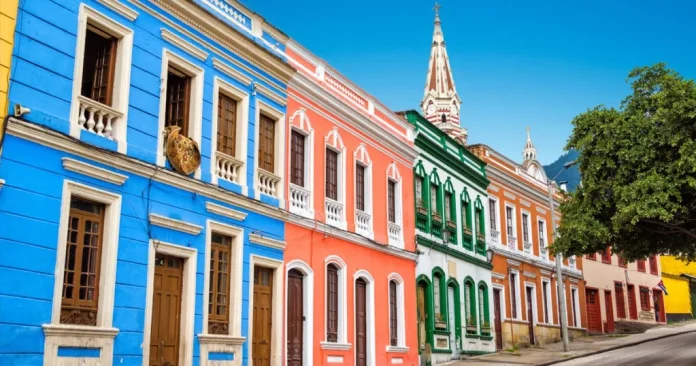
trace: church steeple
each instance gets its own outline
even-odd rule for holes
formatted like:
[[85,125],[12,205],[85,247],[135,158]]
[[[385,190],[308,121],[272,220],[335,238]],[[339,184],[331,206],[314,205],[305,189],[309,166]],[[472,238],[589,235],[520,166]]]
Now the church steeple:
[[457,93],[451,70],[447,53],[439,15],[440,4],[436,3],[435,8],[434,30],[424,95],[421,105],[421,110],[426,119],[448,133],[462,144],[466,144],[467,136],[467,130],[460,127],[460,113],[461,101]]
[[527,133],[527,137],[524,149],[523,150],[523,156],[524,162],[538,159],[537,158],[537,154],[536,149],[531,139],[530,128],[528,125],[526,129]]

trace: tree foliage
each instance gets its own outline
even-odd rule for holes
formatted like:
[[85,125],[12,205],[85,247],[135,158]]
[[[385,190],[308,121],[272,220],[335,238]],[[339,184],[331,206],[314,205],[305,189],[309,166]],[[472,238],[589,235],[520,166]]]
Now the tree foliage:
[[663,64],[657,64],[651,67],[635,68],[628,77],[633,92],[622,103],[620,109],[599,106],[577,116],[573,121],[574,129],[566,147],[579,150],[578,164],[582,175],[582,185],[560,207],[562,218],[555,249],[568,254],[587,254],[603,250],[609,245],[614,253],[619,253],[628,260],[644,258],[650,255],[667,253],[696,261],[696,86],[693,80],[687,80]]

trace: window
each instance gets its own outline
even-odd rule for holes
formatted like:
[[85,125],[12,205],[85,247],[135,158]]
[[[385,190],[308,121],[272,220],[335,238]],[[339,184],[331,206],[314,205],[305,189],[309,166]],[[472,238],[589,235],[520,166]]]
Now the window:
[[490,228],[493,232],[497,230],[497,216],[496,212],[497,212],[496,208],[497,202],[493,200],[489,200],[489,222]]
[[538,228],[539,242],[541,248],[546,247],[545,238],[546,240],[545,229],[545,222],[540,220],[539,222],[538,220]]
[[333,264],[329,264],[327,267],[327,342],[338,342],[338,315],[339,317],[338,308],[338,270],[337,266]]
[[646,270],[646,264],[645,260],[642,259],[637,261],[637,270],[641,272],[645,272]]
[[218,151],[233,157],[236,156],[236,134],[237,127],[236,123],[237,119],[237,114],[238,102],[230,97],[222,93],[218,93],[218,109],[217,148]]
[[441,316],[442,312],[441,305],[441,298],[440,283],[441,281],[439,275],[435,275],[433,278],[433,293],[434,309],[434,313],[436,317],[436,321],[438,316]]
[[291,174],[291,183],[298,186],[305,187],[305,145],[306,137],[298,131],[292,130],[291,133]]
[[625,259],[620,255],[618,255],[618,266],[621,267],[625,268],[627,267],[627,263]]
[[481,283],[478,288],[478,297],[479,305],[478,303],[479,315],[480,322],[482,329],[482,333],[490,334],[491,330],[490,328],[490,324],[488,320],[489,313],[488,306],[488,299],[487,288]]
[[445,216],[447,221],[452,221],[452,210],[451,212],[452,207],[451,203],[452,199],[452,194],[448,192],[446,194],[445,192],[444,203]]
[[620,319],[625,319],[626,315],[625,300],[623,285],[621,282],[615,282],[615,294],[617,310],[617,317]]
[[477,325],[476,306],[477,302],[476,301],[474,288],[475,288],[473,281],[470,279],[466,279],[464,285],[464,296],[466,327],[466,334],[477,334]]
[[398,322],[397,289],[397,284],[393,279],[389,283],[389,302],[390,316],[389,320],[390,328],[390,346],[398,346]]
[[396,183],[391,180],[388,180],[388,220],[392,223],[396,223]]
[[259,124],[258,159],[258,167],[268,172],[274,173],[275,155],[275,127],[276,121],[269,117],[261,113],[259,119]]
[[424,181],[422,177],[418,176],[416,176],[415,181],[415,193],[416,203],[417,207],[424,207],[423,204],[423,185]]
[[65,324],[90,325],[97,325],[97,318],[102,245],[105,205],[79,198],[73,197],[70,202],[63,280],[60,323]]
[[326,196],[331,199],[338,200],[338,153],[331,149],[326,149]]
[[523,235],[523,240],[525,243],[529,243],[530,241],[529,228],[529,215],[526,213],[522,213]]
[[360,164],[356,164],[356,205],[357,209],[361,211],[365,211],[365,167]]
[[578,326],[577,311],[577,300],[578,302],[577,289],[575,288],[571,288],[571,311],[573,323],[573,326],[576,327]]
[[471,218],[470,205],[468,201],[464,201],[463,203],[462,201],[462,216],[464,231],[467,235],[472,235],[472,227]]
[[175,68],[170,66],[167,75],[165,127],[180,127],[179,133],[189,137],[189,115],[190,89],[191,79],[189,76]]
[[640,295],[640,300],[641,310],[646,311],[650,311],[651,306],[650,305],[650,290],[645,287],[641,286],[639,287]]
[[602,253],[602,262],[605,263],[611,264],[611,251],[610,247],[607,247]]
[[549,310],[550,296],[550,282],[548,281],[542,281],[543,308],[543,319],[544,323],[549,324],[551,324],[550,314]]
[[512,207],[506,207],[506,216],[507,228],[506,226],[508,236],[514,236],[513,221],[513,211]]
[[430,203],[431,211],[435,216],[438,212],[438,189],[437,185],[431,183],[430,188]]
[[214,233],[213,232],[211,240],[209,289],[208,308],[208,334],[229,334],[230,290],[231,258],[232,237]]
[[85,44],[83,64],[83,71],[81,87],[81,95],[105,105],[111,106],[113,97],[117,50],[118,39],[112,36],[108,33],[88,23],[85,38]]
[[510,293],[511,291],[511,310],[513,320],[518,318],[517,305],[518,292],[517,279],[517,274],[515,273],[510,273],[510,286],[512,287]]
[[658,270],[657,257],[655,256],[651,256],[649,259],[650,273],[656,275],[658,274]]
[[629,314],[631,319],[636,320],[637,320],[637,311],[636,296],[635,289],[634,285],[630,284],[627,284],[627,294],[628,298]]
[[483,235],[482,227],[481,223],[482,223],[481,217],[482,215],[481,211],[477,209],[475,216],[474,214],[475,223],[475,227],[476,227],[478,232],[477,235],[478,239],[481,240]]

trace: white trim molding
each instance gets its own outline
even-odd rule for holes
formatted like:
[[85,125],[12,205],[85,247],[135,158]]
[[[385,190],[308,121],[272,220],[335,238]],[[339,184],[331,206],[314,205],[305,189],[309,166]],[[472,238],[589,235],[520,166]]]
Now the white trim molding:
[[194,57],[204,62],[208,57],[208,53],[175,34],[169,30],[165,28],[161,28],[161,36],[163,40],[185,51]]
[[[387,279],[388,291],[390,290],[390,284],[392,280],[396,283],[397,319],[397,345],[395,346],[388,345],[386,349],[387,352],[405,353],[409,353],[409,348],[406,344],[406,329],[404,289],[404,279],[397,273],[391,273]],[[391,306],[388,306],[390,317],[387,319],[391,319]],[[391,294],[387,291],[387,297],[389,300]],[[391,330],[391,327],[387,328]]]
[[193,361],[193,354],[195,311],[197,253],[196,249],[160,241],[150,240],[148,254],[145,318],[142,348],[143,352],[142,365],[149,366],[149,358],[154,299],[154,281],[156,254],[160,253],[166,255],[177,257],[183,259],[183,274],[181,292],[180,333],[180,339],[178,364],[182,366],[191,366]]
[[287,106],[287,97],[284,97],[273,90],[269,88],[258,82],[253,82],[253,87],[254,91],[259,93],[269,99],[282,106]]
[[325,285],[322,291],[324,295],[324,310],[323,314],[328,314],[328,265],[332,264],[337,267],[338,286],[337,291],[337,342],[328,342],[326,338],[328,331],[328,327],[327,322],[324,322],[323,340],[320,344],[321,348],[327,350],[349,350],[352,346],[348,341],[348,336],[347,327],[348,322],[347,311],[348,307],[347,288],[347,272],[348,268],[346,263],[339,257],[335,255],[329,255],[325,260],[323,268]]
[[97,179],[117,185],[123,185],[128,178],[128,176],[110,171],[90,164],[67,157],[62,157],[63,169],[71,171]]
[[2,188],[5,184],[6,181],[4,179],[0,179],[0,189],[2,189]]
[[287,206],[291,212],[309,219],[313,219],[315,211],[314,206],[315,199],[314,182],[315,167],[314,160],[315,155],[314,142],[315,132],[311,125],[311,122],[304,108],[300,108],[291,115],[288,123],[290,131],[288,135],[287,147],[286,152],[287,156],[292,156],[292,132],[298,133],[304,137],[304,168],[303,185],[300,186],[293,183],[291,177],[292,163],[286,164],[286,170],[288,178],[288,201]]
[[253,233],[249,235],[249,242],[260,245],[280,250],[284,250],[286,246],[286,242],[278,240],[265,237]]
[[234,79],[246,86],[251,85],[253,79],[245,75],[241,72],[231,67],[218,58],[213,57],[212,60],[213,67],[219,71],[225,74],[229,77]]
[[[286,266],[286,279],[285,288],[288,289],[287,281],[289,272],[294,269],[303,274],[302,286],[303,285],[302,291],[303,315],[304,319],[303,324],[303,348],[303,355],[302,359],[303,366],[312,366],[314,350],[313,346],[314,324],[315,315],[314,310],[314,300],[315,296],[314,289],[314,273],[312,269],[308,264],[301,260],[292,260]],[[287,314],[285,314],[284,337],[287,341]],[[285,291],[285,304],[287,304],[288,291]]]
[[[253,276],[256,266],[268,268],[273,270],[273,281],[271,315],[272,322],[270,348],[270,365],[280,365],[283,358],[282,353],[284,349],[283,344],[283,319],[284,309],[283,305],[284,299],[284,274],[282,261],[256,255],[252,254],[249,261],[249,273]],[[248,299],[248,330],[247,355],[253,355],[253,329],[254,289],[253,279],[250,279]],[[253,366],[253,358],[248,356],[248,365]]]
[[121,15],[130,21],[134,21],[138,18],[139,14],[138,12],[125,5],[118,0],[96,0],[100,3],[109,8],[113,11]]
[[[363,279],[366,283],[366,349],[366,365],[371,366],[376,366],[376,358],[375,345],[376,341],[375,336],[375,281],[371,274],[365,270],[357,270],[353,276],[353,302],[357,299],[355,291],[356,287],[355,282],[359,279]],[[357,339],[357,330],[356,315],[353,318],[354,323],[353,327],[354,333],[354,339]],[[354,357],[357,359],[357,346],[354,351],[355,353]],[[356,308],[355,303],[354,303],[352,308]]]
[[247,217],[247,213],[236,210],[216,204],[212,202],[208,201],[206,204],[206,210],[211,213],[212,213],[232,219],[240,221],[244,221]]
[[[254,181],[250,186],[254,188],[255,198],[260,201],[262,188],[267,191],[262,194],[278,199],[280,208],[285,208],[285,202],[284,198],[285,188],[285,156],[286,132],[285,113],[277,109],[255,97],[255,126],[260,126],[261,115],[268,117],[275,121],[274,152],[274,172],[269,172],[265,171],[262,173],[259,165],[258,148],[254,153],[254,168],[253,173]],[[258,145],[260,128],[255,128],[254,140]],[[263,185],[261,174],[265,176]],[[272,177],[273,182],[271,182],[269,177]]]
[[161,227],[173,230],[182,232],[193,235],[199,235],[203,228],[202,226],[179,220],[166,217],[158,214],[150,213],[148,217],[150,224]]

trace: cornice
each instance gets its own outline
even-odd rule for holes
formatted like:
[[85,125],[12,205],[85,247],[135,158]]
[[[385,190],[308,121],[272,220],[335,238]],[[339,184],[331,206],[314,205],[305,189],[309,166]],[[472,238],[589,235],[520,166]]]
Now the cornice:
[[467,167],[461,160],[457,160],[455,164],[452,163],[455,157],[442,150],[442,147],[433,143],[426,137],[420,134],[417,134],[416,139],[416,147],[436,158],[431,162],[437,165],[441,165],[443,164],[449,169],[451,169],[468,179],[475,185],[479,186],[485,191],[490,182],[485,176],[474,173],[472,169]]
[[110,171],[93,165],[70,158],[64,157],[62,160],[64,169],[97,179],[117,185],[123,185],[128,178],[128,176]]
[[223,335],[207,334],[198,334],[197,337],[201,344],[207,344],[232,345],[242,345],[246,341],[246,337],[238,336]]
[[251,85],[253,79],[245,75],[241,72],[233,68],[226,64],[218,58],[213,57],[212,59],[213,67],[219,71],[247,86]]
[[429,239],[418,234],[417,233],[416,238],[417,244],[422,245],[455,258],[460,259],[485,269],[492,270],[493,265],[488,263],[484,260],[479,259],[473,255],[461,252],[453,249],[446,245],[436,243]]
[[[535,200],[537,205],[543,205],[543,202],[547,202],[548,197],[539,191],[528,186],[510,177],[509,175],[502,172],[498,169],[494,167],[493,168],[491,164],[487,164],[487,172],[490,177],[497,180],[501,181],[511,187],[521,192],[524,196]],[[554,199],[554,203],[557,209],[560,203]]]
[[169,30],[165,28],[161,28],[161,35],[162,39],[180,48],[201,61],[205,61],[208,57],[208,53],[175,34]]
[[7,133],[20,138],[68,153],[130,173],[147,178],[151,178],[155,181],[173,186],[182,190],[199,194],[206,197],[280,220],[286,220],[288,212],[280,209],[204,182],[167,170],[155,166],[116,152],[105,151],[100,154],[94,154],[94,147],[85,144],[74,138],[48,129],[42,126],[12,118],[10,118],[7,125]]
[[266,87],[258,82],[254,82],[254,89],[258,92],[277,103],[282,106],[287,106],[287,97],[283,97],[283,96]]
[[138,12],[128,7],[122,3],[118,0],[96,0],[100,3],[109,8],[113,11],[123,16],[130,21],[134,21],[138,18],[139,14]]
[[524,276],[528,278],[532,278],[534,279],[536,278],[536,274],[535,274],[531,272],[524,271],[523,274]]
[[244,221],[247,216],[247,214],[243,212],[226,207],[216,204],[212,202],[206,202],[206,209],[208,212],[240,221]]
[[[527,256],[522,253],[513,252],[502,248],[498,245],[492,245],[491,247],[495,253],[506,257],[508,265],[518,267],[522,263],[533,265],[543,271],[544,270],[555,273],[555,264],[538,258],[532,258]],[[562,270],[564,276],[580,279],[583,279],[583,275],[581,271],[577,269],[570,269],[565,266]]]
[[249,234],[249,241],[252,243],[280,250],[284,250],[286,246],[286,242],[264,237],[260,235],[254,234]]
[[496,279],[503,280],[507,277],[503,274],[495,272],[492,272],[491,275],[491,277]]
[[193,235],[198,235],[202,231],[203,227],[199,225],[194,224],[180,220],[170,218],[154,213],[149,213],[149,220],[150,224],[182,232]]

